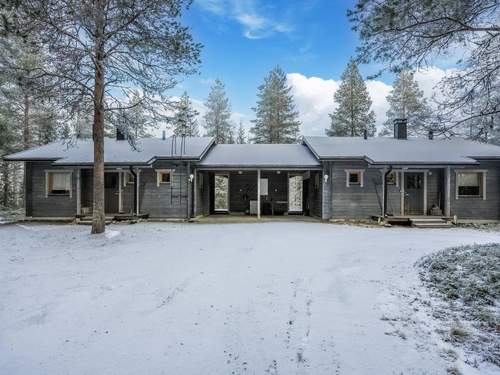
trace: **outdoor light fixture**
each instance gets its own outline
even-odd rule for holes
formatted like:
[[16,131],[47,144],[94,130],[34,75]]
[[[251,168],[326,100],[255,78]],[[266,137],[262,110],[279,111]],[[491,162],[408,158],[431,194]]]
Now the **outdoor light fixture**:
[[276,173],[277,173],[278,175],[282,172],[278,170]]
[[238,171],[238,174],[241,175],[244,173],[242,171]]
[[194,174],[190,174],[189,177],[189,182],[192,183],[194,179]]
[[322,177],[324,178],[324,183],[327,183],[328,182],[328,178],[329,178],[328,174],[326,174]]

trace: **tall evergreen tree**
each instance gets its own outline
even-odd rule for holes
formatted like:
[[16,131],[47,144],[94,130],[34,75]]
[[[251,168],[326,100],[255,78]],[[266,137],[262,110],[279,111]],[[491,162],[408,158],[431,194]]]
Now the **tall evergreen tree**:
[[173,118],[172,123],[173,127],[173,131],[175,135],[181,135],[183,134],[190,137],[199,137],[199,132],[197,119],[199,112],[194,109],[190,97],[185,91],[177,104],[175,112]]
[[291,88],[287,83],[287,78],[285,72],[277,65],[265,78],[263,84],[258,87],[258,100],[256,108],[253,108],[257,117],[252,121],[254,125],[250,131],[252,134],[252,141],[256,143],[295,143],[298,139],[301,124],[298,118],[299,113],[295,108],[293,96],[291,93]]
[[187,28],[181,24],[182,11],[192,3],[188,0],[165,1],[161,0],[97,0],[93,1],[67,0],[63,2],[54,0],[42,1],[20,1],[7,0],[7,4],[17,13],[14,22],[1,18],[3,29],[21,35],[32,35],[38,44],[43,46],[51,53],[50,64],[34,72],[39,76],[52,77],[66,103],[75,103],[85,96],[93,103],[93,120],[92,137],[94,145],[93,182],[93,213],[92,234],[105,232],[104,193],[104,145],[105,125],[108,112],[124,110],[122,99],[133,86],[143,92],[142,105],[148,108],[150,115],[156,114],[159,121],[164,119],[164,93],[176,85],[178,76],[195,72],[199,59],[200,45],[194,42]]
[[372,102],[369,96],[366,85],[358,69],[356,62],[351,58],[346,69],[341,76],[342,81],[339,88],[335,93],[334,97],[334,101],[338,106],[332,114],[330,114],[331,122],[330,128],[325,130],[328,136],[362,136],[366,129],[369,136],[373,136],[376,132],[374,112],[370,109]]
[[246,135],[245,130],[241,121],[240,121],[237,134],[236,143],[241,144],[245,144],[246,142]]
[[230,120],[231,114],[231,107],[225,92],[225,86],[221,80],[217,79],[212,87],[205,104],[207,111],[204,116],[206,132],[207,136],[215,137],[217,143],[229,143],[231,130],[231,124]]
[[387,98],[390,107],[387,113],[387,119],[380,133],[381,136],[389,135],[393,135],[393,127],[394,119],[401,118],[406,118],[408,121],[408,134],[414,136],[426,133],[430,112],[430,108],[424,95],[414,78],[414,72],[406,70],[402,70],[398,75],[391,91]]

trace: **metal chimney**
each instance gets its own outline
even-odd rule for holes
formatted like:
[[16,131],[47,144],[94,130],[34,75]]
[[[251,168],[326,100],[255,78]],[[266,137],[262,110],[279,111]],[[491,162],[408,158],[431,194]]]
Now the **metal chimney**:
[[434,138],[434,133],[432,129],[430,129],[428,133],[428,138],[429,140],[433,140]]
[[166,140],[166,132],[164,129],[162,132],[162,140]]
[[395,139],[406,140],[407,138],[407,119],[395,119],[393,123],[394,123],[394,137]]
[[367,129],[364,129],[364,139],[367,140],[368,138],[368,133]]

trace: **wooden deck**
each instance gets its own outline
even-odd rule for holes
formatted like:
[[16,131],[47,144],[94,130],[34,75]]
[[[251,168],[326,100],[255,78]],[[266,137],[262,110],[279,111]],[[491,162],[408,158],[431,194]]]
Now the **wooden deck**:
[[384,222],[393,225],[411,226],[421,228],[445,228],[452,227],[453,223],[453,218],[444,216],[431,216],[417,215],[395,216],[389,216],[384,219],[381,215],[375,215],[371,218],[379,222]]

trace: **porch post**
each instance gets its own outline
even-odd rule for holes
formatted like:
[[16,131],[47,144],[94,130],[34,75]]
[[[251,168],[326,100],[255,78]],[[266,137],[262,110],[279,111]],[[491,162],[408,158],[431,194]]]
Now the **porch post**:
[[194,171],[193,188],[193,212],[194,212],[193,216],[196,217],[197,215],[197,207],[198,203],[197,200],[198,185],[197,174],[197,170],[195,167]]
[[140,190],[140,169],[137,168],[136,171],[136,177],[137,181],[136,186],[136,205],[137,203],[136,210],[136,215],[138,216],[140,213],[140,200],[139,202],[140,196],[139,192]]
[[76,175],[76,212],[77,216],[80,216],[81,214],[81,169],[77,168],[75,173]]
[[401,170],[401,179],[400,183],[401,185],[400,192],[401,190],[400,203],[400,212],[401,216],[404,216],[405,212],[404,205],[405,207],[405,175],[404,170]]
[[187,213],[187,219],[189,220],[191,217],[191,212],[192,194],[191,196],[192,188],[192,181],[190,180],[191,168],[190,162],[188,160],[187,165]]
[[387,172],[387,168],[385,166],[382,172],[382,205],[381,214],[382,218],[385,218],[386,214],[386,180],[385,176]]
[[425,217],[427,214],[427,191],[428,171],[424,171],[424,186],[423,209],[423,213]]
[[448,167],[445,170],[445,191],[444,193],[445,197],[444,208],[446,218],[451,216],[451,169],[452,168]]
[[120,170],[118,172],[119,178],[119,182],[118,201],[118,212],[121,213],[123,212],[122,192],[122,184],[123,184],[122,180],[123,176],[123,172]]
[[259,168],[257,171],[257,216],[259,220],[261,217],[261,188],[260,183],[261,175],[261,171]]

